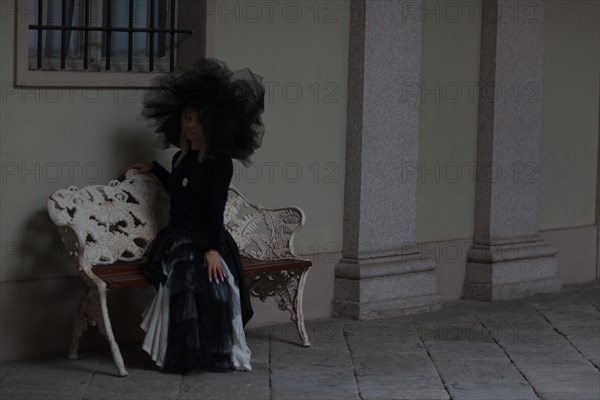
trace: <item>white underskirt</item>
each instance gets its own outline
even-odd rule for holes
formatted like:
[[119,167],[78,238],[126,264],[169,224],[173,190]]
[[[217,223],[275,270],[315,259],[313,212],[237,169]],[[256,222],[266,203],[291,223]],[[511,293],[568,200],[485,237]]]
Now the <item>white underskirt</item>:
[[[165,285],[161,284],[154,298],[146,308],[142,315],[142,322],[140,326],[146,333],[142,346],[142,349],[148,353],[157,366],[162,368],[164,364],[168,340],[170,290]],[[229,267],[221,256],[221,263],[227,275],[227,281],[233,293],[232,303],[233,309],[233,326],[234,330],[233,335],[234,342],[231,354],[231,359],[235,369],[248,371],[252,369],[250,364],[251,352],[246,343],[245,336],[241,314],[241,305],[239,291]],[[169,278],[170,272],[165,265],[163,265],[163,271]]]

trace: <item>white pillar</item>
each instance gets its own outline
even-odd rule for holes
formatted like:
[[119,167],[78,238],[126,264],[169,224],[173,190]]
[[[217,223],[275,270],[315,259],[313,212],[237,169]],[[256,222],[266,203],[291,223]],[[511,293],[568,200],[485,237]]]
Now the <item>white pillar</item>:
[[420,2],[396,0],[352,0],[351,9],[345,190],[344,234],[342,258],[336,268],[333,316],[363,319],[433,310],[439,308],[436,275],[436,263],[420,254],[415,243],[416,211],[416,174],[404,174],[404,166],[417,164],[419,127],[419,101],[406,101],[405,92],[408,84],[413,86],[421,81],[421,35]]
[[539,163],[544,35],[543,28],[543,1],[483,0],[480,79],[479,122],[477,153],[477,172],[474,243],[468,254],[463,297],[486,300],[513,298],[544,292],[554,292],[560,289],[557,264],[556,249],[542,241],[538,233]]

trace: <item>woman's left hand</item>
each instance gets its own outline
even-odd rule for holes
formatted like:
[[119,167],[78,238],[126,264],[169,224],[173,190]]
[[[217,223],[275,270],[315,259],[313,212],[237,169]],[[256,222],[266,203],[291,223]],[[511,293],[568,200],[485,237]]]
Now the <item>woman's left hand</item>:
[[138,174],[139,173],[146,173],[151,171],[152,169],[153,163],[149,162],[150,163],[131,163],[125,166],[123,173],[130,169],[136,169]]
[[220,254],[215,250],[210,250],[205,253],[205,260],[208,271],[209,282],[211,282],[214,280],[218,282],[220,280],[225,282],[226,275],[220,260]]

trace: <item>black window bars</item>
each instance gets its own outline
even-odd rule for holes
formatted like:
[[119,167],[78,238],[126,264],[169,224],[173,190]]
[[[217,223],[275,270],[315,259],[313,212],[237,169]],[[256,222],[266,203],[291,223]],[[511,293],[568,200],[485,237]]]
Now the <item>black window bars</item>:
[[112,0],[106,0],[106,13],[105,26],[90,26],[90,0],[84,0],[84,26],[72,25],[67,25],[67,0],[62,0],[62,6],[61,25],[43,25],[43,0],[38,0],[38,19],[37,24],[29,24],[29,30],[37,30],[37,68],[42,69],[42,35],[44,30],[61,30],[61,70],[66,69],[66,60],[69,32],[74,31],[84,31],[84,44],[83,69],[88,71],[89,63],[89,32],[102,32],[106,34],[105,44],[106,48],[105,67],[106,71],[111,71],[111,37],[113,32],[128,32],[128,72],[133,70],[133,33],[149,33],[149,55],[148,59],[150,72],[154,70],[154,45],[155,35],[170,35],[170,72],[175,72],[175,34],[192,34],[192,30],[175,29],[176,0],[170,0],[170,28],[160,27],[154,28],[155,5],[153,0],[148,0],[150,13],[149,24],[148,28],[137,28],[133,26],[133,19],[134,0],[129,0],[129,16],[128,27],[113,27],[111,23],[112,19]]

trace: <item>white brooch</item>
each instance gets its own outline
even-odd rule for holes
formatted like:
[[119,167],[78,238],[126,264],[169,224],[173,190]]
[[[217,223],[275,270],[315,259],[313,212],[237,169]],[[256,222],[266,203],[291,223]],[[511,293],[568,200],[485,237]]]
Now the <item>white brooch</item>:
[[185,176],[182,181],[182,186],[185,187],[186,187],[188,183],[188,180]]

